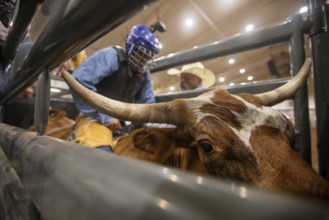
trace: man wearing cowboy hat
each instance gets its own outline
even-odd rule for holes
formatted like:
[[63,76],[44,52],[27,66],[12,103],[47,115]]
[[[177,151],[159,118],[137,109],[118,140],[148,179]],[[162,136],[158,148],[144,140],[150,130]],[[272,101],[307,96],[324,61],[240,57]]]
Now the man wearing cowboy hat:
[[198,62],[197,63],[189,64],[183,66],[181,70],[173,69],[168,70],[168,74],[173,75],[179,75],[180,77],[180,84],[181,90],[195,90],[204,89],[212,86],[215,82],[215,77],[214,73],[210,70],[204,67],[202,63]]

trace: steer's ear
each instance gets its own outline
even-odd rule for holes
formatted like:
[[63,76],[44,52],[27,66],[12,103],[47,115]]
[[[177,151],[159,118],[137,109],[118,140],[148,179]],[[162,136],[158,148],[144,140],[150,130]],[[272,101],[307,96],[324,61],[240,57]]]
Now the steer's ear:
[[154,159],[157,161],[162,162],[166,161],[169,156],[170,153],[174,150],[175,146],[175,142],[172,135],[175,129],[173,128],[148,128],[146,129],[139,129],[135,131],[131,134],[133,143],[135,148],[154,155]]

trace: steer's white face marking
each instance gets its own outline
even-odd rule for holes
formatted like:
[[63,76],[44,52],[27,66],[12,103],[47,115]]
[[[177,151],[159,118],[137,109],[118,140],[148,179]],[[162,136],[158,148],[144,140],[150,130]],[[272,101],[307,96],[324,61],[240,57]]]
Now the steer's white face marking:
[[232,95],[236,98],[242,101],[247,107],[245,112],[241,114],[236,112],[234,112],[238,120],[242,124],[242,129],[238,130],[234,128],[231,128],[234,132],[247,146],[251,147],[250,138],[252,130],[253,130],[260,126],[265,125],[275,128],[279,129],[283,133],[284,133],[287,125],[286,118],[278,111],[266,106],[262,106],[262,108],[259,108],[253,104],[246,101],[240,97]]
[[187,102],[187,107],[193,111],[193,112],[197,117],[197,123],[199,123],[202,119],[203,118],[207,116],[213,116],[210,114],[201,112],[201,107],[206,104],[212,102],[211,99],[213,97],[213,93],[209,92],[208,93],[204,93],[204,94],[198,97]]
[[[227,124],[237,136],[247,146],[251,148],[250,137],[253,130],[260,126],[265,125],[278,129],[284,133],[287,126],[286,118],[278,111],[266,106],[259,107],[246,101],[240,97],[235,95],[231,95],[235,98],[241,101],[246,107],[243,113],[239,112],[235,112],[231,110],[241,125],[241,129],[233,127]],[[197,117],[197,123],[199,123],[204,117],[211,116],[216,118],[224,122],[224,121],[215,115],[209,113],[205,113],[201,111],[202,106],[209,103],[212,103],[211,98],[213,97],[213,93],[206,93],[187,103],[188,108],[192,110]]]

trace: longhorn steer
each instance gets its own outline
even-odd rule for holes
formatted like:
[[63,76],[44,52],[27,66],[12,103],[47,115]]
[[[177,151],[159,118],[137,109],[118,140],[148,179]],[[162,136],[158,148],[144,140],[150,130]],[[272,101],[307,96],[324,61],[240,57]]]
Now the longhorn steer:
[[[249,94],[232,95],[220,88],[203,94],[197,97],[188,99],[179,99],[164,103],[148,104],[128,104],[106,98],[87,89],[73,79],[69,73],[64,73],[63,76],[68,85],[90,105],[99,111],[119,119],[136,122],[168,123],[178,125],[175,129],[159,133],[157,138],[159,141],[153,140],[160,149],[171,149],[176,146],[180,146],[197,151],[200,158],[209,174],[225,180],[249,184],[264,189],[307,195],[318,196],[329,198],[329,183],[314,171],[292,148],[292,141],[294,137],[294,128],[292,122],[280,112],[269,107],[293,96],[306,81],[310,67],[310,60],[307,59],[297,76],[278,89],[265,93],[253,95]],[[138,146],[140,139],[132,140],[134,145]]]

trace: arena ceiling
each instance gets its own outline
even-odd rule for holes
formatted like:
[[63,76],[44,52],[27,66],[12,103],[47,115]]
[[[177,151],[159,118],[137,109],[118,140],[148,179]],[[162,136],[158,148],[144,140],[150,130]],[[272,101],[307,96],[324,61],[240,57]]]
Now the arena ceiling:
[[[87,49],[88,56],[100,49],[112,45],[124,45],[125,36],[133,25],[141,23],[150,25],[157,21],[161,21],[166,24],[167,31],[163,33],[156,32],[164,47],[159,56],[163,56],[192,48],[198,46],[207,44],[227,38],[246,31],[246,26],[250,24],[254,25],[254,30],[268,26],[278,24],[283,22],[292,15],[298,13],[302,7],[307,5],[306,0],[159,0],[147,7],[132,18],[113,30],[108,34],[91,45]],[[216,74],[217,80],[216,85],[224,85],[245,83],[256,81],[268,80],[290,76],[289,51],[288,43],[283,43],[225,57],[221,57],[204,61],[202,63]],[[160,71],[152,74],[155,93],[158,94],[179,91],[179,81],[178,77],[169,75],[164,71]],[[268,63],[270,62],[274,63],[277,70],[275,74],[270,69]],[[194,24],[187,27],[185,23],[188,18]],[[229,58],[236,61],[232,64],[228,63]],[[247,79],[250,75],[254,78],[250,81]],[[240,69],[245,69],[245,73],[240,73]],[[222,77],[223,82],[218,81]],[[170,89],[176,88],[172,91]]]

